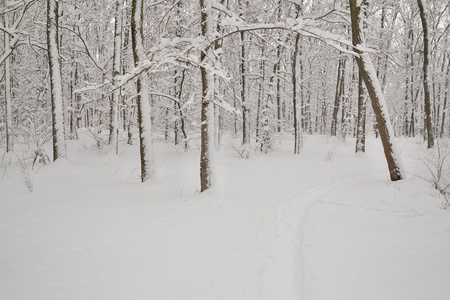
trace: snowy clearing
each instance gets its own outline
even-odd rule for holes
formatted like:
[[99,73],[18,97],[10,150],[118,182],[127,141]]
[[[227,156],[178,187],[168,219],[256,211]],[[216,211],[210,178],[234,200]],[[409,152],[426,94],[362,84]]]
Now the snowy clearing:
[[[138,146],[120,145],[119,156],[105,155],[91,146],[95,143],[84,136],[78,141],[68,141],[68,161],[61,161],[43,166],[38,164],[31,174],[34,191],[29,193],[21,178],[16,158],[11,165],[2,165],[0,185],[0,299],[294,299],[320,300],[332,299],[448,299],[450,292],[450,210],[440,209],[442,199],[422,177],[429,176],[420,159],[424,156],[424,146],[413,139],[398,140],[408,178],[394,183],[390,181],[380,141],[372,138],[367,141],[367,155],[354,155],[354,139],[349,139],[344,143],[321,136],[307,136],[300,156],[294,156],[289,142],[267,155],[253,154],[249,160],[239,159],[229,139],[217,154],[218,188],[199,194],[199,150],[181,151],[168,144],[155,143],[156,177],[144,183],[140,183]],[[32,159],[26,162],[31,167]]]

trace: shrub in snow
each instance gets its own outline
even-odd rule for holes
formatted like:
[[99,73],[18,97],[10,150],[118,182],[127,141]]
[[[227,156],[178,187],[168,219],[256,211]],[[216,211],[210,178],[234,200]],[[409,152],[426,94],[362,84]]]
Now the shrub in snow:
[[450,146],[447,144],[442,144],[438,139],[435,147],[430,149],[426,150],[426,156],[422,161],[429,171],[429,176],[424,179],[431,183],[434,188],[440,192],[443,196],[442,208],[446,208],[450,206]]
[[324,156],[324,161],[332,162],[334,160],[335,152],[338,146],[338,142],[335,142],[327,152]]
[[20,176],[25,186],[31,193],[33,190],[33,185],[30,172],[25,160],[26,159],[21,159],[18,155],[17,157],[20,170]]

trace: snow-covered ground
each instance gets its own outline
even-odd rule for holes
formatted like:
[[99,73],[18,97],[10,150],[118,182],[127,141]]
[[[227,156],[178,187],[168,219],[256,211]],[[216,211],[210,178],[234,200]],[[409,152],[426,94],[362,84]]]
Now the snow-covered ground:
[[17,163],[0,167],[0,299],[203,299],[207,300],[268,299],[304,299],[309,300],[348,299],[450,299],[450,210],[440,209],[442,199],[422,177],[429,176],[421,160],[425,153],[422,145],[413,139],[401,140],[399,144],[408,178],[399,182],[390,182],[380,140],[368,139],[367,154],[355,156],[353,138],[344,143],[321,136],[307,136],[300,156],[293,156],[290,142],[286,140],[280,148],[266,155],[253,154],[250,160],[239,159],[230,142],[225,142],[217,156],[218,188],[199,194],[199,151],[194,147],[186,153],[161,142],[155,143],[157,177],[143,184],[139,183],[138,147],[121,145],[119,156],[102,153],[92,147],[92,141],[85,137],[78,141],[68,141],[68,161],[61,161],[43,166],[39,164],[31,173],[34,191],[30,193],[23,183]]

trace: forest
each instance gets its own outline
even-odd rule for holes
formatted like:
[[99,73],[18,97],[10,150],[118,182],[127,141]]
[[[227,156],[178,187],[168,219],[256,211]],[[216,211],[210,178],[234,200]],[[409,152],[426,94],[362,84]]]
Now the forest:
[[[2,209],[0,225],[0,252],[0,275],[10,278],[0,292],[3,299],[65,298],[180,299],[447,299],[450,264],[441,262],[448,256],[448,208],[450,204],[450,118],[448,114],[450,86],[450,3],[439,0],[0,0],[0,199]],[[408,277],[427,269],[433,274],[427,279]],[[26,279],[37,279],[43,270],[48,272],[36,286]],[[148,277],[154,290],[141,287]],[[352,241],[359,238],[365,242],[354,249]],[[123,272],[128,272],[135,282],[127,282]],[[424,255],[427,244],[435,256]],[[151,262],[139,248],[153,255]],[[363,271],[369,268],[376,269],[370,276]],[[410,228],[416,234],[405,238]],[[411,242],[420,239],[416,250]],[[97,266],[96,256],[104,254]],[[71,270],[70,276],[58,266]],[[373,253],[373,261],[363,255]],[[433,289],[433,298],[425,292]],[[178,270],[173,282],[169,278]]]
[[357,138],[356,151],[364,151],[365,129],[382,138],[392,180],[401,179],[400,163],[391,141],[396,136],[424,136],[432,148],[435,137],[444,137],[450,126],[446,120],[449,75],[448,38],[448,4],[444,1],[433,1],[428,5],[422,1],[324,1],[177,1],[73,1],[4,1],[3,5],[2,24],[4,50],[0,61],[3,65],[2,86],[3,92],[1,133],[7,152],[14,150],[14,142],[33,143],[34,151],[44,157],[42,146],[48,141],[53,140],[53,160],[66,157],[65,139],[77,139],[79,128],[87,128],[98,141],[99,147],[108,146],[118,153],[118,138],[126,135],[130,145],[138,127],[139,135],[142,182],[154,174],[152,147],[153,137],[161,137],[188,150],[190,140],[201,138],[201,191],[206,190],[214,182],[213,149],[219,150],[221,137],[226,132],[242,136],[241,155],[249,158],[251,143],[262,152],[269,152],[274,146],[274,136],[282,132],[293,135],[295,143],[293,152],[299,155],[304,133]]

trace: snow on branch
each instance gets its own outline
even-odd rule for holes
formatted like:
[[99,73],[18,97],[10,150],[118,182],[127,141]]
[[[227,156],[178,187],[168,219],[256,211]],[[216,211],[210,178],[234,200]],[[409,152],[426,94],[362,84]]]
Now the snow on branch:
[[[222,19],[220,26],[226,31],[221,35],[216,31],[206,37],[200,36],[193,38],[183,38],[161,39],[159,43],[147,51],[147,59],[142,62],[128,73],[119,77],[119,81],[116,85],[111,87],[112,90],[119,88],[140,75],[145,72],[155,73],[166,71],[168,65],[178,65],[181,63],[194,66],[199,67],[198,51],[204,51],[213,46],[215,42],[241,32],[245,32],[265,30],[279,30],[291,32],[319,40],[332,47],[344,53],[355,56],[359,56],[354,47],[351,41],[340,35],[329,32],[320,28],[323,22],[322,17],[310,17],[288,18],[281,22],[248,24],[235,13],[219,3],[212,1],[212,8],[219,10],[227,16]],[[228,76],[221,69],[219,65],[209,66],[208,67],[215,74],[227,80]],[[369,53],[373,53],[374,49],[364,48],[358,45],[357,49]],[[338,14],[342,15],[343,11],[337,11]],[[216,58],[210,57],[211,62]]]

